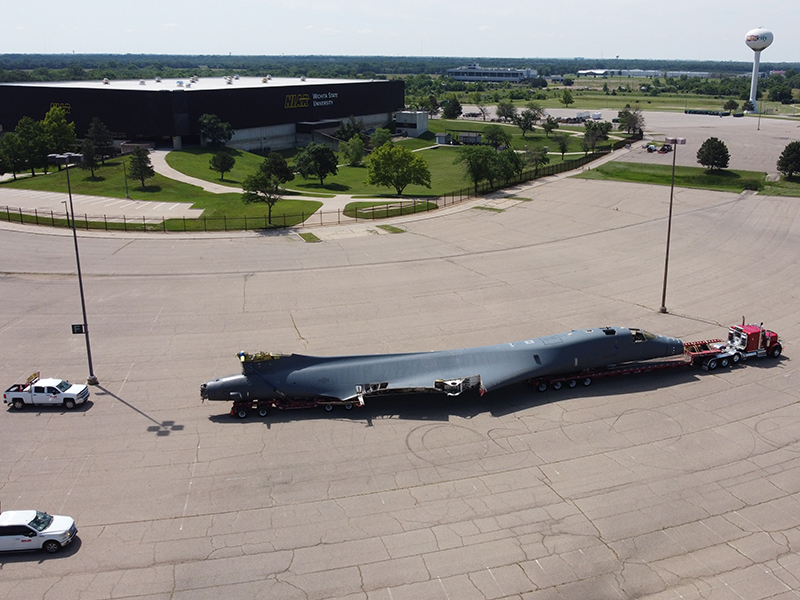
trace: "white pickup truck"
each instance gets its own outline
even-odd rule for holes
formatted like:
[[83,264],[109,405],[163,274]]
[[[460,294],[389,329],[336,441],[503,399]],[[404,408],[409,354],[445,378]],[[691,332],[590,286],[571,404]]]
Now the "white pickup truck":
[[3,396],[3,403],[12,405],[15,409],[20,410],[26,405],[55,405],[62,406],[68,409],[73,409],[76,405],[86,402],[90,395],[87,385],[72,384],[65,380],[49,378],[41,379],[38,372],[30,376],[24,384],[14,384],[6,390]]

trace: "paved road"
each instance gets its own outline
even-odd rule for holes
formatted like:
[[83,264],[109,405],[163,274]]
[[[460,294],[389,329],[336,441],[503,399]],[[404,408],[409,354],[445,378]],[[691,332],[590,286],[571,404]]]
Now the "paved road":
[[[513,197],[480,200],[439,216],[399,221],[406,234],[373,236],[370,225],[325,228],[343,234],[313,245],[287,234],[81,234],[81,252],[95,365],[101,386],[93,389],[92,404],[74,412],[28,410],[0,415],[0,497],[3,509],[36,507],[76,517],[81,539],[60,555],[0,555],[0,595],[4,598],[234,598],[401,600],[408,599],[706,599],[795,598],[800,585],[800,404],[793,350],[800,341],[800,275],[795,263],[800,246],[800,206],[795,199],[677,189],[666,314],[660,314],[668,188],[564,178],[513,191]],[[588,388],[538,394],[522,385],[488,395],[451,398],[385,398],[356,410],[286,412],[240,421],[228,417],[226,403],[200,403],[198,383],[238,371],[238,349],[329,354],[447,349],[509,341],[590,326],[623,324],[690,339],[717,337],[743,314],[781,332],[787,347],[783,358],[710,373],[692,370],[600,381]],[[68,330],[80,317],[71,236],[27,227],[0,228],[0,339],[0,378],[7,386],[33,370],[78,381],[87,375],[84,340]]]

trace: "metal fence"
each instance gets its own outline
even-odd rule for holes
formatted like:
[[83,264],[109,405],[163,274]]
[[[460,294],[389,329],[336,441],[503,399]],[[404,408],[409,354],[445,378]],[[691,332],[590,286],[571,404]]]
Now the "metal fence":
[[[386,204],[353,210],[315,211],[307,213],[277,215],[270,224],[268,216],[202,217],[195,219],[189,218],[145,217],[137,218],[82,215],[75,215],[75,227],[86,230],[95,229],[110,231],[211,232],[216,231],[257,230],[284,228],[296,226],[310,227],[370,221],[430,211],[456,204],[503,189],[526,183],[533,180],[577,169],[615,150],[642,139],[641,133],[626,139],[617,141],[613,145],[574,159],[525,171],[509,180],[483,181],[474,186],[460,189],[438,197],[421,198],[405,201],[387,200]],[[59,215],[51,211],[40,211],[6,206],[4,211],[0,210],[0,219],[14,222],[40,225],[72,227],[68,214]]]

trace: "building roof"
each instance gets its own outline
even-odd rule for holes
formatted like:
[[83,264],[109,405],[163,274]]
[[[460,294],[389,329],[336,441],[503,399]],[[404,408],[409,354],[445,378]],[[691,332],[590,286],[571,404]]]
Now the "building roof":
[[61,82],[33,82],[5,83],[0,85],[32,87],[86,89],[102,90],[103,89],[141,91],[169,90],[201,91],[231,89],[248,89],[269,87],[312,86],[351,83],[373,83],[386,80],[348,79],[322,79],[278,77],[235,77],[226,77],[163,78],[159,81],[155,79],[129,80],[96,80]]

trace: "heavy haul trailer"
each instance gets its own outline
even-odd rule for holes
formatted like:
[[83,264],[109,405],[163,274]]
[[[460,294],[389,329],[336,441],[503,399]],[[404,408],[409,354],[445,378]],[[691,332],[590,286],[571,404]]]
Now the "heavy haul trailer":
[[765,329],[763,325],[745,324],[744,319],[741,325],[730,326],[726,340],[719,339],[685,342],[683,355],[665,360],[657,360],[628,363],[557,376],[548,376],[528,379],[529,383],[542,393],[549,388],[558,390],[564,387],[574,388],[578,385],[588,386],[596,379],[615,376],[642,373],[691,366],[700,366],[703,370],[712,371],[720,367],[731,367],[749,358],[779,357],[783,350],[783,343],[775,332]]
[[758,325],[744,325],[729,328],[728,340],[708,340],[685,343],[680,339],[657,335],[637,328],[603,327],[578,330],[510,343],[466,349],[398,354],[318,357],[295,354],[238,353],[243,372],[209,381],[200,385],[201,398],[213,401],[233,401],[231,415],[243,418],[253,409],[263,418],[271,408],[282,410],[322,407],[329,411],[338,405],[350,408],[364,405],[365,399],[386,394],[435,393],[456,396],[468,390],[479,390],[481,394],[526,381],[540,390],[590,384],[596,378],[696,365],[708,370],[735,364],[750,357],[780,356],[783,345],[776,334]]

